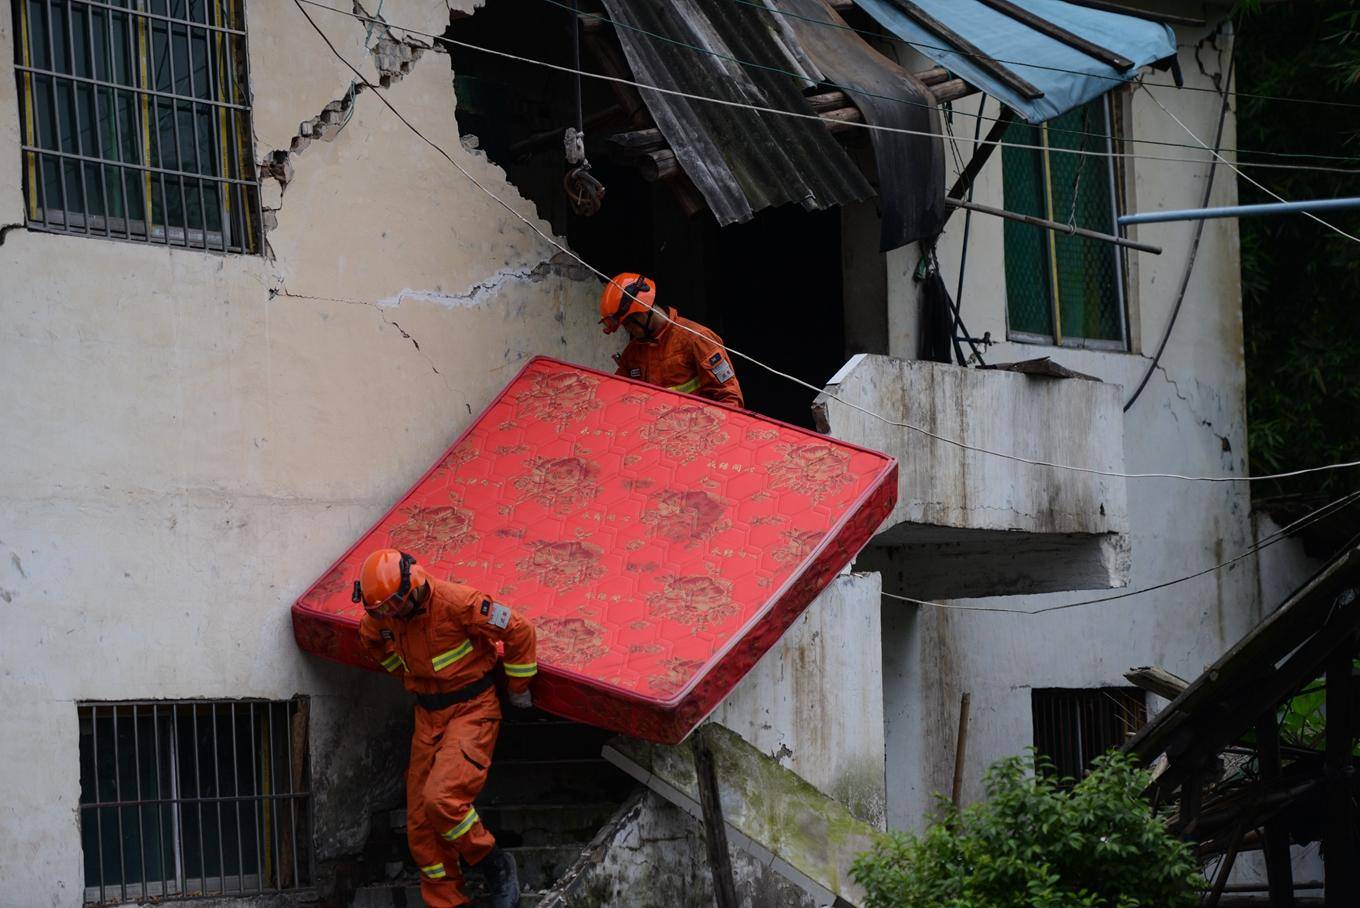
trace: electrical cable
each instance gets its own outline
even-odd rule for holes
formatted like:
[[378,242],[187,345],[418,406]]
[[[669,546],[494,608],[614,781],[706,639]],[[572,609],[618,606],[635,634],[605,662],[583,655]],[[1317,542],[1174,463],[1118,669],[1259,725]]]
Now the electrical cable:
[[[1315,523],[1344,509],[1360,499],[1360,492],[1353,492],[1334,500],[1272,534],[1233,557],[1204,570],[1149,586],[1112,595],[1033,609],[1006,608],[998,606],[968,606],[921,599],[890,593],[881,593],[882,597],[948,610],[1011,613],[1025,615],[1036,615],[1124,599],[1167,588],[1218,571],[1281,541]],[[1360,535],[1347,542],[1347,547],[1354,545]]]
[[[1284,198],[1243,172],[1217,151],[1207,145],[1179,118],[1156,98],[1154,94],[1146,86],[1142,86],[1144,91],[1164,113],[1165,113],[1193,139],[1204,148],[1212,153],[1215,159],[1221,161],[1243,179],[1280,202],[1288,202]],[[1328,222],[1309,211],[1302,211],[1300,213],[1346,238],[1360,244],[1360,239]]]
[[[850,128],[898,134],[938,138],[937,133],[848,120],[834,120],[815,113],[806,113],[718,98],[659,86],[615,76],[587,71],[490,48],[402,26],[396,26],[406,32],[428,38],[448,46],[458,47],[513,61],[525,63],[568,74],[578,74],[590,78],[691,100],[792,118],[809,120]],[[1207,163],[1208,158],[1186,158],[1146,155],[1129,152],[1102,152],[1078,148],[1049,148],[1051,153],[1093,156],[1104,158],[1118,158],[1169,163],[1198,164]],[[1360,173],[1360,170],[1306,165],[1274,164],[1259,162],[1243,162],[1243,166],[1287,170],[1329,172],[1348,174]],[[316,0],[294,0],[299,3],[365,22],[372,20],[369,16],[334,8]],[[983,140],[977,144],[1036,150],[1045,150],[1043,145]]]
[[[1126,479],[1167,479],[1212,482],[1244,482],[1274,480],[1320,472],[1360,467],[1360,460],[1305,468],[1283,473],[1258,476],[1199,476],[1170,473],[1129,473],[1050,462],[978,447],[908,423],[897,421],[842,398],[826,390],[773,367],[735,348],[725,347],[728,353],[739,357],[768,372],[889,425],[910,430],[955,447],[1012,461],[1080,473]],[[338,12],[313,0],[292,0],[299,10],[337,58],[359,78],[362,82],[405,126],[442,156],[479,190],[543,240],[607,282],[611,280],[609,275],[587,262],[578,254],[549,235],[480,182],[441,146],[429,138],[413,124],[355,67],[343,56],[303,7],[311,5]],[[678,323],[672,324],[699,337],[699,332]],[[637,297],[623,289],[624,294],[637,302]]]
[[[1123,408],[1123,412],[1128,412],[1140,396],[1159,364],[1173,330],[1186,295],[1206,222],[1202,217],[1194,222],[1193,237],[1172,310],[1158,347],[1142,378]],[[1223,85],[1220,109],[1215,138],[1215,150],[1219,146],[1223,134],[1230,97],[1236,46],[1234,42],[1227,69],[1227,77]],[[1207,208],[1210,202],[1218,158],[1214,157],[1210,162],[1200,208]]]
[[[667,43],[743,66],[787,76],[801,83],[810,83],[822,87],[933,110],[937,106],[929,102],[879,93],[863,88],[820,79],[816,81],[801,73],[744,59],[683,41],[596,13],[590,13],[590,18],[645,35],[651,39]],[[1346,155],[1322,155],[1310,153],[1280,152],[1238,148],[1226,150],[1239,155],[1246,154],[1279,157],[1360,162],[1360,156]],[[1198,146],[1161,140],[1128,138],[1123,141],[1131,143],[1198,150]],[[1107,139],[1105,135],[1049,126],[1049,133]],[[957,115],[985,119],[993,123],[999,119],[965,111],[956,111]],[[560,0],[542,0],[550,5],[569,10],[575,9]],[[1089,75],[1078,71],[1042,67],[1079,75]],[[1130,80],[1120,79],[1118,84],[1127,84]],[[1359,169],[1349,172],[1360,173]]]

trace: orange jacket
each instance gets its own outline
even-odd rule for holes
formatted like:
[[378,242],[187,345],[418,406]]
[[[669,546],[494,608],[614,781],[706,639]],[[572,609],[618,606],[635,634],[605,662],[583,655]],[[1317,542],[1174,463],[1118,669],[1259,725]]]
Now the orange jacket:
[[665,323],[651,340],[632,340],[619,356],[616,374],[638,379],[676,391],[695,394],[719,402],[742,407],[744,403],[741,389],[721,340],[714,332],[695,322],[677,315],[673,308],[666,311],[667,316],[678,324]]
[[360,639],[369,655],[390,673],[400,673],[406,689],[419,694],[450,692],[478,680],[493,668],[497,660],[496,641],[504,643],[504,666],[511,691],[524,691],[536,673],[536,635],[532,623],[470,586],[429,578],[430,593],[416,613],[406,618],[376,618],[365,613],[359,624]]

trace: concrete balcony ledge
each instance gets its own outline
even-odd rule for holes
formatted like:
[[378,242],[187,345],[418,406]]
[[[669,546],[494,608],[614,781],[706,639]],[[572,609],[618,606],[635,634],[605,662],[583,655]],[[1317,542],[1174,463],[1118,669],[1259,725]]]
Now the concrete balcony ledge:
[[[900,460],[898,504],[860,561],[860,568],[901,574],[902,588],[919,597],[963,598],[1120,587],[1127,583],[1130,559],[1126,492],[1124,479],[1024,463],[941,441],[901,423],[977,448],[1048,462],[1118,472],[1124,469],[1122,404],[1118,386],[1084,378],[1059,378],[858,354],[847,363],[813,404],[820,429],[837,438],[890,453]],[[856,406],[887,418],[876,419]],[[899,587],[887,577],[884,586]]]

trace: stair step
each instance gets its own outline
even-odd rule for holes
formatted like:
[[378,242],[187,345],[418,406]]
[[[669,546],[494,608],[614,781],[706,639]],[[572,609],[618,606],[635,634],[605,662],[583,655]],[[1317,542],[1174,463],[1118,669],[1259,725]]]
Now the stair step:
[[[505,848],[515,857],[521,890],[531,892],[541,892],[551,887],[557,880],[579,857],[584,846],[575,844],[563,846],[522,846]],[[475,901],[486,893],[484,879],[476,867],[465,869],[465,892]]]
[[621,801],[633,788],[635,783],[629,776],[601,758],[576,758],[563,760],[532,760],[502,759],[493,761],[486,786],[477,801],[479,807],[506,804],[526,804],[555,805]]
[[[403,879],[389,883],[371,884],[362,887],[354,892],[351,908],[424,908],[418,881]],[[525,891],[521,893],[520,908],[535,908],[546,895],[546,889]],[[469,874],[465,888],[465,893],[474,900],[485,894],[474,882],[474,878]]]
[[479,809],[482,821],[504,846],[568,844],[589,842],[596,832],[611,818],[618,808],[617,802],[603,801],[599,802],[562,804],[520,803],[489,804]]

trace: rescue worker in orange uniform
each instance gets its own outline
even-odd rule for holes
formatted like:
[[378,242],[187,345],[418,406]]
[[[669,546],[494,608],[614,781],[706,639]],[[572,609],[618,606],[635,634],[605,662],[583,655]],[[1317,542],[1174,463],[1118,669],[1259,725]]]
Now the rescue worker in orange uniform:
[[713,331],[693,321],[679,316],[674,308],[664,309],[656,304],[656,282],[637,273],[620,273],[610,280],[601,295],[600,310],[604,333],[611,334],[622,325],[631,337],[630,343],[616,358],[618,365],[616,374],[642,380],[675,391],[696,394],[707,399],[740,407],[744,406],[741,389],[722,341]]
[[450,908],[470,903],[462,887],[460,859],[484,873],[494,908],[511,908],[519,904],[519,887],[514,856],[500,848],[481,822],[473,802],[484,786],[498,734],[501,712],[491,673],[498,658],[497,643],[502,644],[511,705],[525,709],[533,703],[528,684],[537,672],[535,629],[528,620],[474,588],[430,577],[412,556],[393,549],[379,549],[366,557],[352,596],[366,609],[358,630],[367,653],[388,672],[401,677],[406,688],[416,695],[411,753],[406,777],[408,843],[420,870],[422,898],[429,908]]

